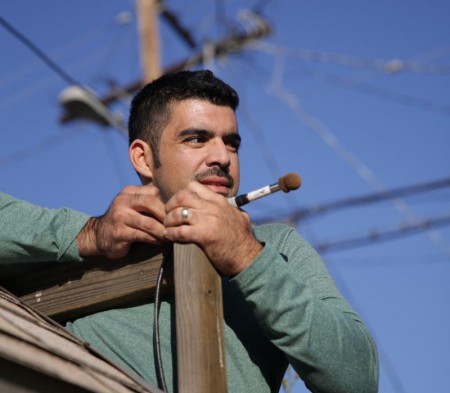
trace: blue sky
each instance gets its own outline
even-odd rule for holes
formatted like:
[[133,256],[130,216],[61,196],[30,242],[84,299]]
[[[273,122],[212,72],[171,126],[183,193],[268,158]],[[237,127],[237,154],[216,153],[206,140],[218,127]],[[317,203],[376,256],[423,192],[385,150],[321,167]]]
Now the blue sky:
[[[241,11],[259,5],[274,29],[272,35],[236,54],[203,64],[236,88],[242,97],[238,115],[243,142],[241,153],[242,193],[269,184],[287,172],[299,172],[304,186],[294,193],[273,196],[249,205],[248,211],[255,220],[270,217],[286,218],[293,211],[342,199],[450,177],[450,46],[449,3],[443,0],[419,1],[262,1],[166,1],[167,7],[176,13],[200,45],[228,33],[232,29],[252,29],[252,23]],[[62,113],[57,97],[68,84],[4,29],[0,28],[2,59],[0,63],[0,115],[2,142],[0,146],[0,190],[47,207],[67,206],[94,215],[101,214],[118,191],[126,185],[139,183],[128,162],[126,139],[119,131],[80,121],[62,125],[58,120]],[[378,343],[381,363],[380,393],[446,392],[447,384],[450,322],[448,309],[450,266],[450,228],[444,226],[395,240],[323,253],[323,257],[340,290],[364,318]],[[139,79],[141,74],[134,1],[89,1],[67,2],[18,0],[1,5],[0,15],[29,37],[72,77],[102,95],[108,92],[111,82],[121,86]],[[450,190],[445,188],[400,199],[338,210],[296,222],[298,229],[313,245],[375,234],[409,223],[450,214]],[[192,53],[163,21],[159,21],[163,66],[169,66]],[[129,97],[110,108],[127,119]],[[305,392],[300,381],[293,391]],[[132,16],[128,23],[117,23],[126,16]]]

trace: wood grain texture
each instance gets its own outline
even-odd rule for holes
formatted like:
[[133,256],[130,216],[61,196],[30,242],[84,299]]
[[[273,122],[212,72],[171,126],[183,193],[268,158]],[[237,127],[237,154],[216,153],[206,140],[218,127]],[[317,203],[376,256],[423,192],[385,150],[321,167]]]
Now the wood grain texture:
[[28,393],[33,392],[58,392],[137,393],[162,393],[160,390],[121,368],[100,354],[87,344],[67,331],[61,326],[21,301],[16,297],[0,287],[0,392]]
[[196,245],[190,244],[185,245],[175,244],[174,249],[174,264],[175,286],[178,377],[178,393],[206,393],[215,392],[220,393],[227,392],[223,318],[222,289],[221,278],[202,251]]
[[[114,307],[118,307],[133,301],[147,299],[153,297],[160,265],[162,261],[161,250],[155,250],[141,245],[134,248],[127,257],[114,261],[103,258],[87,258],[83,263],[70,263],[58,264],[54,267],[21,277],[2,284],[8,289],[28,304],[56,320],[62,322],[95,312]],[[173,283],[170,279],[171,275],[167,275],[168,279],[163,282],[162,288],[163,292],[173,289]]]

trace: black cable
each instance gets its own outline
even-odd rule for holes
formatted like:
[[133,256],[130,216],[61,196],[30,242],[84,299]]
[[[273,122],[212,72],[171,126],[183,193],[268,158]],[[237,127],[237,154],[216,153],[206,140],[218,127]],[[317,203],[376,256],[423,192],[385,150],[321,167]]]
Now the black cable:
[[26,37],[0,16],[0,24],[25,45],[33,52],[43,61],[54,71],[69,84],[80,86],[83,86],[60,67],[52,60],[40,49]]
[[160,300],[160,296],[162,280],[164,273],[164,269],[166,264],[172,253],[173,249],[171,248],[169,252],[164,255],[159,271],[157,281],[154,304],[154,327],[153,332],[154,354],[156,358],[156,370],[158,386],[161,389],[165,392],[168,392],[163,367],[162,361],[160,340],[159,329],[159,318]]
[[110,125],[118,129],[127,135],[128,131],[126,126],[119,120],[115,119],[113,115],[109,113],[109,108],[96,97],[93,93],[60,67],[48,56],[24,35],[17,30],[4,19],[0,15],[0,24],[4,26],[5,28],[43,61],[47,65],[54,71],[66,82],[70,85],[74,85],[77,86],[84,91],[86,95],[103,107],[104,110],[108,112],[108,115],[103,114]]
[[373,232],[367,235],[360,236],[332,242],[322,242],[314,245],[315,250],[322,254],[331,251],[335,251],[349,249],[353,249],[357,247],[368,245],[378,242],[398,239],[407,236],[416,234],[420,232],[432,230],[438,227],[446,226],[450,226],[450,215],[443,215],[443,216],[431,219],[426,219],[416,222],[417,223],[406,224],[398,228],[391,229],[380,232]]

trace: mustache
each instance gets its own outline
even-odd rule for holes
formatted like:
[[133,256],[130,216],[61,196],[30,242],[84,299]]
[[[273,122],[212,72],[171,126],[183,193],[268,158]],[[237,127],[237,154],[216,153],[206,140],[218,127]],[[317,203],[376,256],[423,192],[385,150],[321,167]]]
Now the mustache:
[[229,184],[230,189],[234,186],[234,180],[228,172],[224,170],[219,167],[211,167],[213,168],[208,168],[208,169],[195,175],[194,181],[200,181],[213,176],[221,177],[226,178]]

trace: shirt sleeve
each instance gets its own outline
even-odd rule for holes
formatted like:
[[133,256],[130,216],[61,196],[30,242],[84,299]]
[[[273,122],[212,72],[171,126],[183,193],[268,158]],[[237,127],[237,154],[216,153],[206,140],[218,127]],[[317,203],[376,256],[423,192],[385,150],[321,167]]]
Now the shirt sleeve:
[[90,217],[86,214],[65,208],[59,209],[49,209],[37,206],[0,192],[0,263],[6,264],[53,261],[61,262],[82,260],[78,252],[76,237]]
[[378,391],[378,362],[376,348],[368,330],[360,318],[340,294],[336,288],[319,255],[291,227],[271,225],[256,234],[259,240],[265,242],[263,250],[253,263],[231,280],[237,285],[252,309],[267,338],[283,352],[290,363],[312,392],[329,393],[374,393]]

